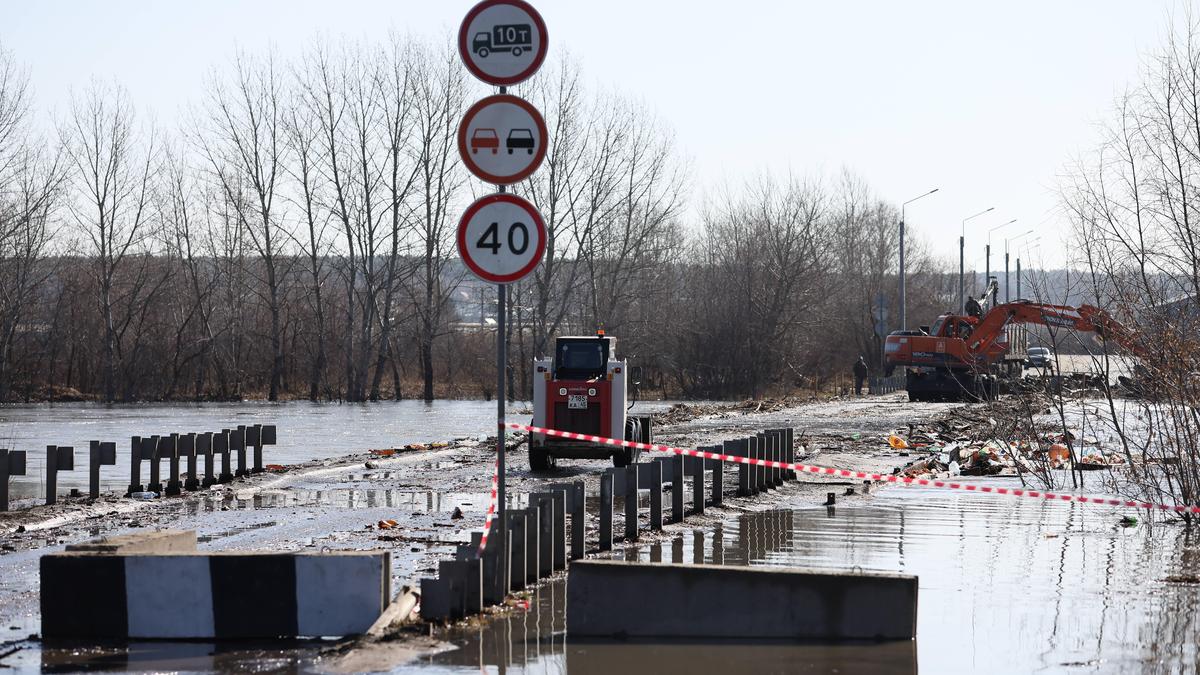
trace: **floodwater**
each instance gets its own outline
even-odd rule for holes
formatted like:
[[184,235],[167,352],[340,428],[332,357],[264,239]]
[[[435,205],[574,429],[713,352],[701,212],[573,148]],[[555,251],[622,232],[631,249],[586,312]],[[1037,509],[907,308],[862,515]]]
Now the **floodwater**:
[[667,542],[643,545],[618,557],[651,561],[900,572],[919,576],[918,638],[914,643],[854,644],[836,646],[575,644],[565,638],[565,588],[561,581],[541,588],[528,614],[518,614],[454,636],[460,647],[399,668],[403,672],[620,672],[628,670],[671,672],[1144,672],[1196,672],[1200,665],[1196,637],[1200,624],[1200,548],[1181,526],[1165,523],[1120,527],[1120,509],[910,488],[891,488],[863,506],[766,511],[729,520],[715,528],[691,532]]
[[[910,487],[889,487],[869,501],[827,508],[783,502],[784,507],[746,514],[612,554],[626,560],[899,572],[919,577],[918,639],[914,641],[826,645],[579,643],[566,639],[564,579],[540,585],[528,609],[448,634],[456,648],[403,663],[379,662],[379,667],[405,673],[532,673],[711,672],[734,673],[809,672],[869,673],[1018,672],[1196,672],[1200,666],[1196,637],[1200,622],[1200,547],[1179,525],[1161,522],[1121,528],[1120,516],[1145,514],[1112,507],[1020,499]],[[174,670],[324,670],[339,667],[336,658],[318,656],[319,645],[139,644],[82,649],[25,642],[23,650],[2,660],[14,668]],[[981,479],[980,484],[1000,485],[1004,479]]]
[[[430,403],[409,400],[371,403],[251,402],[224,403],[130,404],[107,405],[87,403],[0,405],[0,447],[27,451],[27,476],[12,479],[12,499],[43,495],[46,445],[75,447],[75,470],[58,473],[58,487],[64,492],[72,488],[87,490],[88,471],[87,450],[91,439],[117,443],[117,465],[102,467],[101,478],[102,491],[124,490],[128,486],[130,437],[212,431],[244,425],[277,424],[279,445],[264,448],[264,463],[290,464],[342,456],[371,449],[495,434],[496,402],[441,400]],[[528,404],[516,402],[508,414],[509,421],[529,423]],[[646,412],[661,411],[674,403],[669,401],[638,402],[637,409]],[[143,465],[143,480],[149,469]]]

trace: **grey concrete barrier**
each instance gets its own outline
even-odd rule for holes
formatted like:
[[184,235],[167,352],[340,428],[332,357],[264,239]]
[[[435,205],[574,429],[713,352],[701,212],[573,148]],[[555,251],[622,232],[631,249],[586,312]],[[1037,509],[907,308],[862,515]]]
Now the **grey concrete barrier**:
[[[562,495],[564,511],[570,514],[571,523],[570,536],[569,559],[574,560],[583,558],[585,554],[586,528],[585,485],[583,481],[575,481],[571,483],[559,483],[549,486],[552,491]],[[558,565],[558,560],[556,556],[556,568]],[[559,569],[565,568],[565,564]]]
[[603,551],[613,550],[613,542],[614,476],[613,470],[606,470],[600,477],[600,483],[599,506],[600,510],[599,517],[598,550]]
[[[611,639],[816,640],[910,640],[916,637],[917,577],[905,575],[706,565],[640,564],[610,561],[579,561],[568,572],[567,623],[568,639]],[[646,602],[647,589],[653,589],[653,602]]]
[[11,476],[26,475],[27,465],[26,451],[11,451],[7,449],[0,449],[0,512],[9,511],[9,480]]
[[143,459],[141,438],[134,435],[131,439],[130,463],[131,477],[126,496],[132,495],[133,493],[144,491],[145,488],[141,482],[141,463]]
[[94,500],[100,497],[100,466],[105,465],[116,465],[116,444],[111,442],[102,442],[92,440],[89,445],[89,497]]
[[65,446],[52,446],[47,446],[46,474],[45,478],[46,492],[46,505],[51,505],[57,503],[57,472],[74,469],[74,452],[73,447]]
[[336,636],[361,634],[368,630],[390,601],[390,554],[384,551],[324,553],[241,553],[121,554],[85,552],[69,552],[42,556],[40,563],[41,625],[44,638],[105,639],[225,639]]

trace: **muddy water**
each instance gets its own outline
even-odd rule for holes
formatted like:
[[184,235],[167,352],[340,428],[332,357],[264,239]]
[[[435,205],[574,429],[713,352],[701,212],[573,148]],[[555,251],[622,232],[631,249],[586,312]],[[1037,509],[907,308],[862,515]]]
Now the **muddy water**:
[[[438,400],[431,403],[408,401],[355,404],[294,402],[280,403],[254,402],[181,404],[109,405],[79,403],[0,406],[0,447],[28,451],[27,476],[13,478],[12,498],[26,498],[42,494],[46,445],[75,447],[75,470],[58,474],[59,490],[86,489],[88,476],[87,450],[90,439],[117,442],[117,465],[103,467],[101,482],[104,490],[123,490],[129,483],[128,447],[130,437],[210,431],[256,424],[277,424],[279,445],[264,449],[264,463],[288,464],[341,456],[370,449],[439,441],[495,433],[496,403],[485,401]],[[509,414],[510,421],[528,423],[527,404],[515,403]],[[668,401],[638,402],[638,411],[655,412],[674,404]],[[143,482],[149,468],[143,464]]]
[[1180,527],[1168,524],[1122,528],[1117,523],[1122,511],[1085,505],[1006,500],[971,494],[956,495],[915,488],[886,489],[867,506],[769,511],[734,518],[711,530],[700,530],[620,554],[621,558],[649,561],[890,571],[918,575],[920,582],[918,640],[914,643],[823,646],[736,645],[731,646],[579,645],[565,641],[564,589],[561,583],[544,586],[528,612],[455,636],[461,648],[400,667],[401,671],[476,672],[483,668],[515,672],[617,672],[633,669],[679,672],[1137,672],[1142,671],[1195,672],[1200,661],[1195,637],[1200,626],[1200,586],[1166,580],[1200,574],[1200,548]]

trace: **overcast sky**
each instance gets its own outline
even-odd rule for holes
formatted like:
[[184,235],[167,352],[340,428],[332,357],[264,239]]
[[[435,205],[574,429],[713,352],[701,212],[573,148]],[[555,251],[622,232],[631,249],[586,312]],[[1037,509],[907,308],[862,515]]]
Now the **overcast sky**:
[[[693,201],[726,182],[736,185],[759,170],[802,175],[851,168],[895,204],[937,186],[939,193],[910,206],[908,221],[944,256],[957,261],[957,239],[963,218],[993,205],[996,210],[967,224],[968,267],[977,262],[981,272],[986,229],[1016,217],[1020,222],[993,234],[993,269],[1002,264],[1003,239],[1036,228],[1042,234],[1040,255],[1046,265],[1061,263],[1066,229],[1054,216],[1056,177],[1071,158],[1095,144],[1098,122],[1109,118],[1112,98],[1137,80],[1144,53],[1157,47],[1167,29],[1169,13],[1185,0],[1013,0],[987,3],[961,0],[821,0],[716,2],[645,0],[533,0],[548,24],[552,54],[566,49],[577,58],[591,82],[641,99],[674,128],[693,166]],[[46,115],[65,109],[71,87],[82,88],[93,75],[117,80],[164,125],[173,125],[189,103],[199,99],[204,75],[227,62],[236,46],[259,52],[273,44],[284,58],[298,53],[315,34],[382,40],[391,28],[433,38],[451,35],[473,2],[450,0],[103,0],[0,0],[0,41],[31,69],[39,106]]]

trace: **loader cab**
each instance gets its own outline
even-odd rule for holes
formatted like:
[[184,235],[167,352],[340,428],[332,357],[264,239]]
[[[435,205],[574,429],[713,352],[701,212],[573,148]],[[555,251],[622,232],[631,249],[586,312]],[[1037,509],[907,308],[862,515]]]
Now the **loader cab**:
[[608,362],[613,350],[613,338],[597,336],[599,337],[570,337],[557,339],[552,369],[552,379],[557,380],[584,381],[603,379],[607,376]]
[[977,321],[969,317],[946,314],[940,316],[934,324],[932,330],[929,334],[936,337],[965,339],[970,336]]

